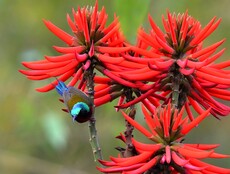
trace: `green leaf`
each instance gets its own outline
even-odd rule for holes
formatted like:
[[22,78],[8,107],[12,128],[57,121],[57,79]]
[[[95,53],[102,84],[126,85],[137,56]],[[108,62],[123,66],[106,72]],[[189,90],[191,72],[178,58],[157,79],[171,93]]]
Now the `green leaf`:
[[121,27],[124,33],[126,38],[131,42],[135,42],[135,41],[137,30],[140,27],[144,20],[146,18],[150,3],[150,0],[117,0],[115,1],[114,2],[113,0],[116,13],[119,17],[120,23],[121,23]]

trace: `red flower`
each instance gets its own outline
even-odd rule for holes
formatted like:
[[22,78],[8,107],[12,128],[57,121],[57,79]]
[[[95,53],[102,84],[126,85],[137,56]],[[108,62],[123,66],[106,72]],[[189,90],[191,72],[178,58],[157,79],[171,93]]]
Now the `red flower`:
[[[230,107],[225,105],[214,99],[213,97],[230,101],[230,93],[228,89],[230,86],[230,71],[223,69],[230,66],[230,61],[216,64],[213,62],[222,55],[225,49],[215,53],[218,47],[225,41],[224,39],[210,46],[203,48],[203,42],[218,26],[221,20],[220,19],[215,22],[216,16],[202,29],[200,22],[187,14],[188,13],[175,15],[168,12],[167,16],[168,20],[163,17],[164,32],[158,27],[150,16],[149,17],[150,24],[152,28],[149,35],[141,28],[138,33],[139,41],[150,46],[150,50],[146,48],[132,47],[132,50],[139,56],[124,56],[125,59],[146,66],[137,70],[127,71],[119,74],[123,79],[132,81],[133,80],[150,82],[154,82],[154,91],[161,91],[163,96],[168,96],[168,101],[172,100],[176,107],[180,109],[184,105],[186,105],[186,109],[190,116],[191,121],[193,118],[189,107],[191,104],[199,114],[203,112],[203,109],[207,109],[211,107],[211,113],[217,117],[217,115],[225,116],[230,113]],[[142,93],[150,92],[147,96],[151,96],[150,91],[152,83],[149,83],[149,88],[142,89]]]
[[[110,157],[111,161],[99,160],[104,166],[108,166],[108,168],[98,168],[101,172],[110,173],[119,172],[125,174],[140,174],[145,172],[150,173],[201,173],[230,173],[230,169],[221,168],[201,161],[201,159],[208,158],[226,158],[230,157],[229,155],[225,155],[214,152],[213,148],[220,146],[216,144],[212,145],[206,144],[190,144],[182,143],[184,136],[200,123],[205,118],[208,116],[210,109],[207,110],[190,122],[188,117],[183,118],[184,107],[180,112],[176,109],[172,108],[170,104],[165,108],[160,110],[151,116],[143,106],[142,108],[146,122],[149,128],[149,130],[145,128],[123,112],[125,119],[146,137],[156,143],[149,144],[141,143],[133,138],[132,142],[137,152],[136,156],[129,157],[125,158],[121,157]],[[120,138],[125,141],[124,135]]]
[[[67,86],[74,86],[79,80],[83,81],[83,82],[80,82],[80,88],[84,87],[84,81],[83,76],[84,72],[91,66],[99,65],[104,68],[108,65],[114,65],[118,64],[124,60],[124,58],[117,56],[119,52],[120,53],[128,50],[128,47],[123,47],[124,38],[119,31],[120,27],[117,16],[113,21],[108,27],[105,27],[107,19],[107,15],[103,6],[102,11],[98,11],[98,4],[96,0],[95,6],[90,8],[86,7],[82,8],[79,7],[77,11],[73,11],[73,16],[74,20],[71,19],[69,15],[67,15],[67,20],[70,27],[74,35],[71,35],[62,30],[49,21],[43,20],[48,29],[68,45],[67,47],[62,47],[56,46],[52,47],[58,52],[62,54],[58,56],[45,56],[45,60],[36,61],[30,62],[23,62],[21,63],[30,70],[20,70],[20,72],[26,75],[28,79],[35,80],[41,80],[46,79],[52,77],[58,77],[59,80],[64,81],[72,77],[73,77]],[[54,88],[57,83],[56,79],[50,84],[41,88],[36,89],[41,92],[45,92],[50,90]]]

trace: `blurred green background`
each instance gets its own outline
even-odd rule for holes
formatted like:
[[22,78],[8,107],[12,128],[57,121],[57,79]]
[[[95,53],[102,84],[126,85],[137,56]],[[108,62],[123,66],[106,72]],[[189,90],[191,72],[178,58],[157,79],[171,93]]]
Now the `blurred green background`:
[[[20,62],[43,59],[43,55],[57,55],[52,48],[52,45],[64,46],[62,42],[46,29],[42,21],[43,18],[50,20],[55,24],[66,31],[71,32],[66,21],[66,13],[71,13],[71,9],[80,6],[94,5],[95,1],[77,0],[41,0],[37,1],[27,0],[0,0],[0,78],[1,82],[0,89],[1,92],[0,99],[0,174],[81,174],[98,173],[95,168],[91,148],[88,142],[88,129],[87,124],[73,124],[71,118],[65,113],[61,111],[62,103],[58,101],[58,96],[54,90],[48,93],[38,93],[34,89],[50,82],[49,80],[40,82],[27,80],[18,70],[23,68]],[[147,0],[112,0],[114,1],[99,0],[99,7],[105,6],[109,17],[108,22],[112,20],[115,12],[119,16],[122,23],[122,28],[129,41],[134,43],[137,27],[141,25],[148,31],[149,26],[146,14],[150,13],[156,22],[162,27],[161,15],[166,13],[166,9],[172,12],[178,12],[183,13],[188,8],[189,14],[201,21],[203,26],[207,24],[214,15],[222,19],[221,24],[215,32],[205,41],[204,45],[209,45],[222,39],[223,38],[228,38],[222,47],[230,48],[230,13],[229,9],[230,5],[230,0],[224,0],[220,1],[212,0],[207,1],[197,0],[185,0],[181,1],[175,0],[157,0],[153,1]],[[96,110],[97,124],[99,137],[105,159],[108,159],[109,155],[116,155],[117,153],[114,147],[119,146],[120,142],[114,138],[117,135],[124,130],[124,122],[121,115],[116,113],[112,107],[115,103],[111,103]],[[230,117],[223,118],[219,121],[212,117],[206,119],[203,123],[189,134],[185,141],[192,143],[218,143],[222,145],[216,150],[221,153],[230,154],[230,139],[229,135],[230,129]],[[212,163],[224,167],[230,167],[230,159],[225,159],[221,160],[208,160]],[[221,61],[229,59],[230,55],[228,48]]]

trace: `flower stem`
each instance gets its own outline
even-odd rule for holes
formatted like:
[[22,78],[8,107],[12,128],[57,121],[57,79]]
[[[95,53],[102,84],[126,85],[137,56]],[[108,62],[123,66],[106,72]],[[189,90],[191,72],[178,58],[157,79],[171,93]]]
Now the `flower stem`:
[[101,150],[98,139],[96,127],[95,122],[96,121],[94,115],[89,121],[89,125],[88,125],[89,127],[90,139],[89,139],[92,149],[94,155],[94,159],[96,163],[97,161],[97,159],[101,159],[102,161],[102,155]]
[[[103,157],[102,156],[101,150],[98,139],[96,127],[96,119],[94,115],[94,108],[96,107],[93,107],[92,116],[90,120],[89,121],[89,134],[90,136],[89,141],[91,145],[94,157],[95,162],[97,162],[98,159],[101,159],[101,161]],[[94,76],[93,67],[90,66],[84,74],[84,79],[86,80],[87,84],[88,95],[94,102]]]
[[172,105],[176,108],[180,107],[179,106],[179,95],[180,81],[181,79],[179,78],[181,78],[179,74],[177,75],[175,75],[173,79],[172,86]]
[[[125,151],[123,155],[125,156],[123,157],[130,157],[135,155],[135,149],[132,143],[133,131],[134,127],[127,121],[126,122],[126,129],[124,133],[125,134],[126,142],[126,147]],[[128,115],[133,119],[135,118],[136,110],[134,105],[132,105],[128,108],[130,109]],[[126,97],[126,102],[128,102],[132,100],[133,100],[132,92],[129,88],[125,93]]]

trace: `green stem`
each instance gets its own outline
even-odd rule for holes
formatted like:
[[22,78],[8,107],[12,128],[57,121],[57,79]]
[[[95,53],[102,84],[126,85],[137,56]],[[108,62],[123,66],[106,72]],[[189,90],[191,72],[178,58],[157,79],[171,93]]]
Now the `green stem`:
[[96,163],[98,159],[102,159],[101,160],[103,159],[102,156],[101,150],[98,139],[96,127],[95,122],[95,117],[93,116],[89,121],[89,130],[90,136],[89,141],[91,145],[94,156],[94,159]]
[[[96,119],[94,115],[94,111],[95,105],[93,108],[91,120],[90,118],[89,123],[89,134],[90,136],[89,141],[91,145],[94,157],[95,162],[97,162],[98,158],[99,159],[103,160],[101,150],[98,139],[96,127]],[[84,77],[87,83],[88,96],[94,101],[94,76],[93,67],[89,67],[89,69],[85,72]]]
[[175,75],[172,83],[172,105],[176,108],[180,107],[179,106],[179,94],[180,94],[179,92],[181,77],[180,75]]

